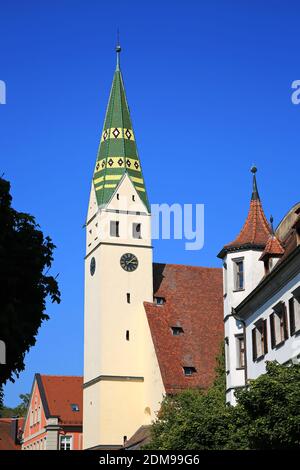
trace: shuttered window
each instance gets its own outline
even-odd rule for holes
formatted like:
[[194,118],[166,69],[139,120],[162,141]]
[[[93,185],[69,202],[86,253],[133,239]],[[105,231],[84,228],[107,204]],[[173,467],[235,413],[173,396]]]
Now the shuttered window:
[[285,304],[281,302],[274,307],[274,311],[270,316],[270,320],[271,342],[271,347],[274,348],[284,343],[285,340],[288,339],[288,329],[287,310]]
[[252,331],[252,343],[253,361],[257,361],[256,360],[261,358],[268,353],[268,347],[267,324],[267,320],[264,320],[260,319],[256,324]]
[[300,298],[293,296],[289,301],[289,312],[290,330],[290,334],[291,336],[299,332],[300,330]]

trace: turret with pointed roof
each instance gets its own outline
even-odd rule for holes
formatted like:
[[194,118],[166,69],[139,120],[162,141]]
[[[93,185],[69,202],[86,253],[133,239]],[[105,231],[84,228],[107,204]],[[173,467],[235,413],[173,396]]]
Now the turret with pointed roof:
[[256,177],[257,168],[254,165],[251,169],[253,176],[253,185],[249,211],[245,222],[240,232],[235,240],[224,246],[217,257],[224,258],[226,253],[235,251],[249,249],[263,251],[272,232],[271,227],[266,218],[259,195]]
[[97,202],[99,207],[105,207],[112,197],[124,175],[127,173],[130,179],[147,209],[150,213],[150,208],[135,139],[121,71],[120,68],[120,53],[121,49],[118,45],[116,49],[117,55],[117,64],[113,80],[102,133],[97,158],[93,179]]

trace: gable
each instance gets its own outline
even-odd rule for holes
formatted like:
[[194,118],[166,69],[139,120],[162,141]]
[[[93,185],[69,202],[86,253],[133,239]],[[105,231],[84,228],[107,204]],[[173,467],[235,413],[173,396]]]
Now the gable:
[[121,180],[108,204],[105,209],[114,210],[148,213],[148,210],[141,198],[128,174],[126,173]]

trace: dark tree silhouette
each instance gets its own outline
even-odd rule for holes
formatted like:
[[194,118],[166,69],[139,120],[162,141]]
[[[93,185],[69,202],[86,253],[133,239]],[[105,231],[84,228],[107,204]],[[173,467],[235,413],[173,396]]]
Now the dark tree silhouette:
[[[7,380],[14,381],[14,375],[18,375],[24,368],[24,360],[26,352],[35,344],[37,332],[43,321],[49,318],[45,311],[46,305],[46,299],[49,295],[52,302],[60,303],[60,294],[56,279],[48,274],[53,260],[53,251],[55,247],[50,238],[44,236],[34,217],[28,214],[19,212],[11,207],[12,199],[10,192],[10,183],[0,177],[0,338],[6,345],[6,364],[0,364],[0,391]],[[0,393],[0,403],[2,395]]]

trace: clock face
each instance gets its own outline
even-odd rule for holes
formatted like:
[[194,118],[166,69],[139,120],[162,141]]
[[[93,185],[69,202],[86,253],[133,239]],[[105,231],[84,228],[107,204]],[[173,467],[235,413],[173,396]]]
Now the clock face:
[[130,253],[126,253],[124,254],[123,254],[120,260],[121,267],[126,271],[128,272],[132,272],[136,270],[138,266],[138,260],[137,258],[134,254]]
[[90,264],[90,272],[92,276],[94,275],[96,267],[96,262],[94,257],[92,257]]

